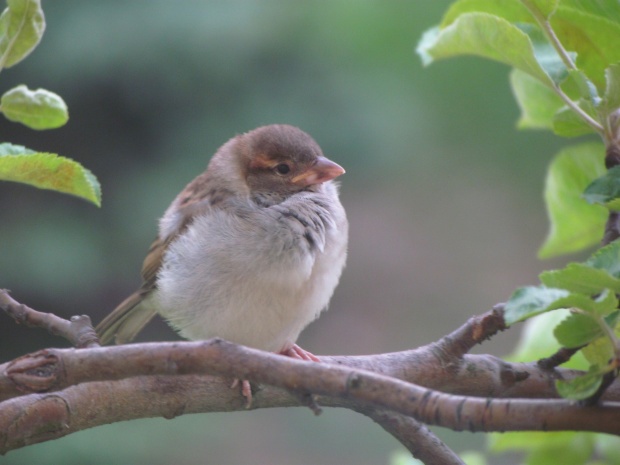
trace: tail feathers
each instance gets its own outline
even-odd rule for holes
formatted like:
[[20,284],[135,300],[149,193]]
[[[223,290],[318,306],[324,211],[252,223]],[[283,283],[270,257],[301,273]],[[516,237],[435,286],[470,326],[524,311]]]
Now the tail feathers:
[[102,345],[109,343],[114,337],[116,344],[123,344],[131,341],[137,334],[152,318],[156,314],[156,310],[143,305],[141,305],[148,293],[141,289],[132,294],[120,304],[96,326],[96,330]]

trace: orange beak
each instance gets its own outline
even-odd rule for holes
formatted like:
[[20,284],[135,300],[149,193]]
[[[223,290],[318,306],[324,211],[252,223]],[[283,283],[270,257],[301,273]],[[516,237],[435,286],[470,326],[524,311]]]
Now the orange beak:
[[303,173],[295,177],[291,181],[295,184],[299,184],[305,186],[309,186],[319,184],[333,179],[345,173],[345,170],[339,165],[322,156],[319,157],[314,165]]

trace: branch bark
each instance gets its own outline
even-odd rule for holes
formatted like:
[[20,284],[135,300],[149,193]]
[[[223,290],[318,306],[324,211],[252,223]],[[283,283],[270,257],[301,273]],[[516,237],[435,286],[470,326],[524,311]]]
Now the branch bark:
[[[299,396],[286,392],[319,394],[318,403],[325,406],[346,407],[351,403],[391,411],[427,424],[472,431],[577,430],[620,434],[620,403],[607,402],[586,409],[566,400],[544,399],[494,399],[448,394],[359,368],[383,366],[383,372],[401,364],[400,357],[412,359],[408,352],[364,357],[324,357],[321,363],[304,362],[215,339],[201,342],[155,343],[88,349],[48,349],[3,365],[2,385],[17,383],[22,391],[34,385],[29,376],[37,376],[38,361],[55,373],[43,370],[43,378],[56,380],[49,389],[65,387],[59,391],[15,397],[0,404],[0,432],[0,453],[28,444],[63,436],[82,429],[118,421],[155,416],[170,418],[186,413],[241,410],[245,408],[245,399],[229,387],[231,377],[246,379],[281,389],[264,387],[255,394],[252,408],[262,408],[301,405]],[[470,355],[466,371],[473,372],[487,367],[488,359]],[[527,376],[513,384],[530,383],[533,376]],[[548,372],[539,369],[536,376],[549,378]],[[529,373],[534,374],[537,364],[531,364]],[[482,364],[473,368],[472,363],[477,360]],[[344,366],[345,361],[356,367]],[[572,374],[563,369],[563,375]]]
[[[462,462],[424,424],[471,431],[578,430],[620,434],[620,401],[620,388],[616,382],[605,391],[603,404],[586,407],[558,399],[554,385],[555,379],[569,379],[582,373],[537,363],[511,364],[489,355],[471,355],[467,353],[472,347],[504,329],[503,306],[498,304],[491,312],[473,317],[460,328],[433,344],[404,352],[355,357],[321,357],[322,363],[304,362],[215,339],[209,341],[136,344],[103,348],[98,346],[86,349],[46,349],[0,365],[0,454],[30,444],[64,436],[83,429],[118,421],[157,416],[168,418],[187,413],[244,410],[247,402],[238,392],[229,388],[231,378],[245,379],[262,384],[254,395],[252,408],[309,406],[318,412],[317,405],[349,408],[372,418],[426,464]],[[60,319],[27,308],[25,320],[20,314],[21,304],[11,302],[9,306],[24,321],[67,335],[79,344],[83,339]]]
[[99,346],[98,338],[91,323],[90,317],[86,315],[76,316],[72,317],[71,320],[66,320],[50,313],[40,312],[16,301],[10,296],[8,291],[4,289],[0,289],[0,307],[19,324],[23,324],[30,327],[40,327],[45,329],[52,334],[57,335],[66,339],[75,347],[82,348]]

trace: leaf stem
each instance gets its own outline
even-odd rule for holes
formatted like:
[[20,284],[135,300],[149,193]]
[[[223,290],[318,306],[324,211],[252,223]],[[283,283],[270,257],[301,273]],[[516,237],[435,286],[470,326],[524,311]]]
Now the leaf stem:
[[572,110],[587,124],[593,129],[600,134],[604,135],[605,131],[603,126],[599,122],[594,119],[578,106],[578,104],[572,100],[563,92],[559,86],[554,84],[553,89],[555,92],[571,110]]
[[552,45],[564,63],[568,70],[576,70],[577,67],[568,53],[563,47],[551,26],[548,20],[544,20],[541,24],[539,20],[539,23],[544,32],[547,36]]
[[[577,66],[559,40],[546,16],[529,0],[521,0],[521,2],[530,12],[542,30],[568,70],[577,70]],[[604,136],[605,132],[603,126],[584,111],[561,90],[559,86],[554,84],[553,88],[557,95],[587,124],[600,134]]]
[[530,12],[545,34],[565,65],[567,69],[572,70],[578,69],[568,53],[564,48],[556,35],[549,22],[547,17],[529,0],[521,0],[521,2]]

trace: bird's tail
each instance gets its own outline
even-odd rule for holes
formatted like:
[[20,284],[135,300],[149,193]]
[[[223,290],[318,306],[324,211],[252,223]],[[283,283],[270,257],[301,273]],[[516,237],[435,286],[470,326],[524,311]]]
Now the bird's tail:
[[108,315],[99,323],[95,329],[98,335],[101,345],[106,344],[114,338],[116,343],[119,344],[130,342],[137,334],[152,318],[156,314],[156,310],[146,305],[141,305],[148,293],[141,289],[132,294],[122,302]]

